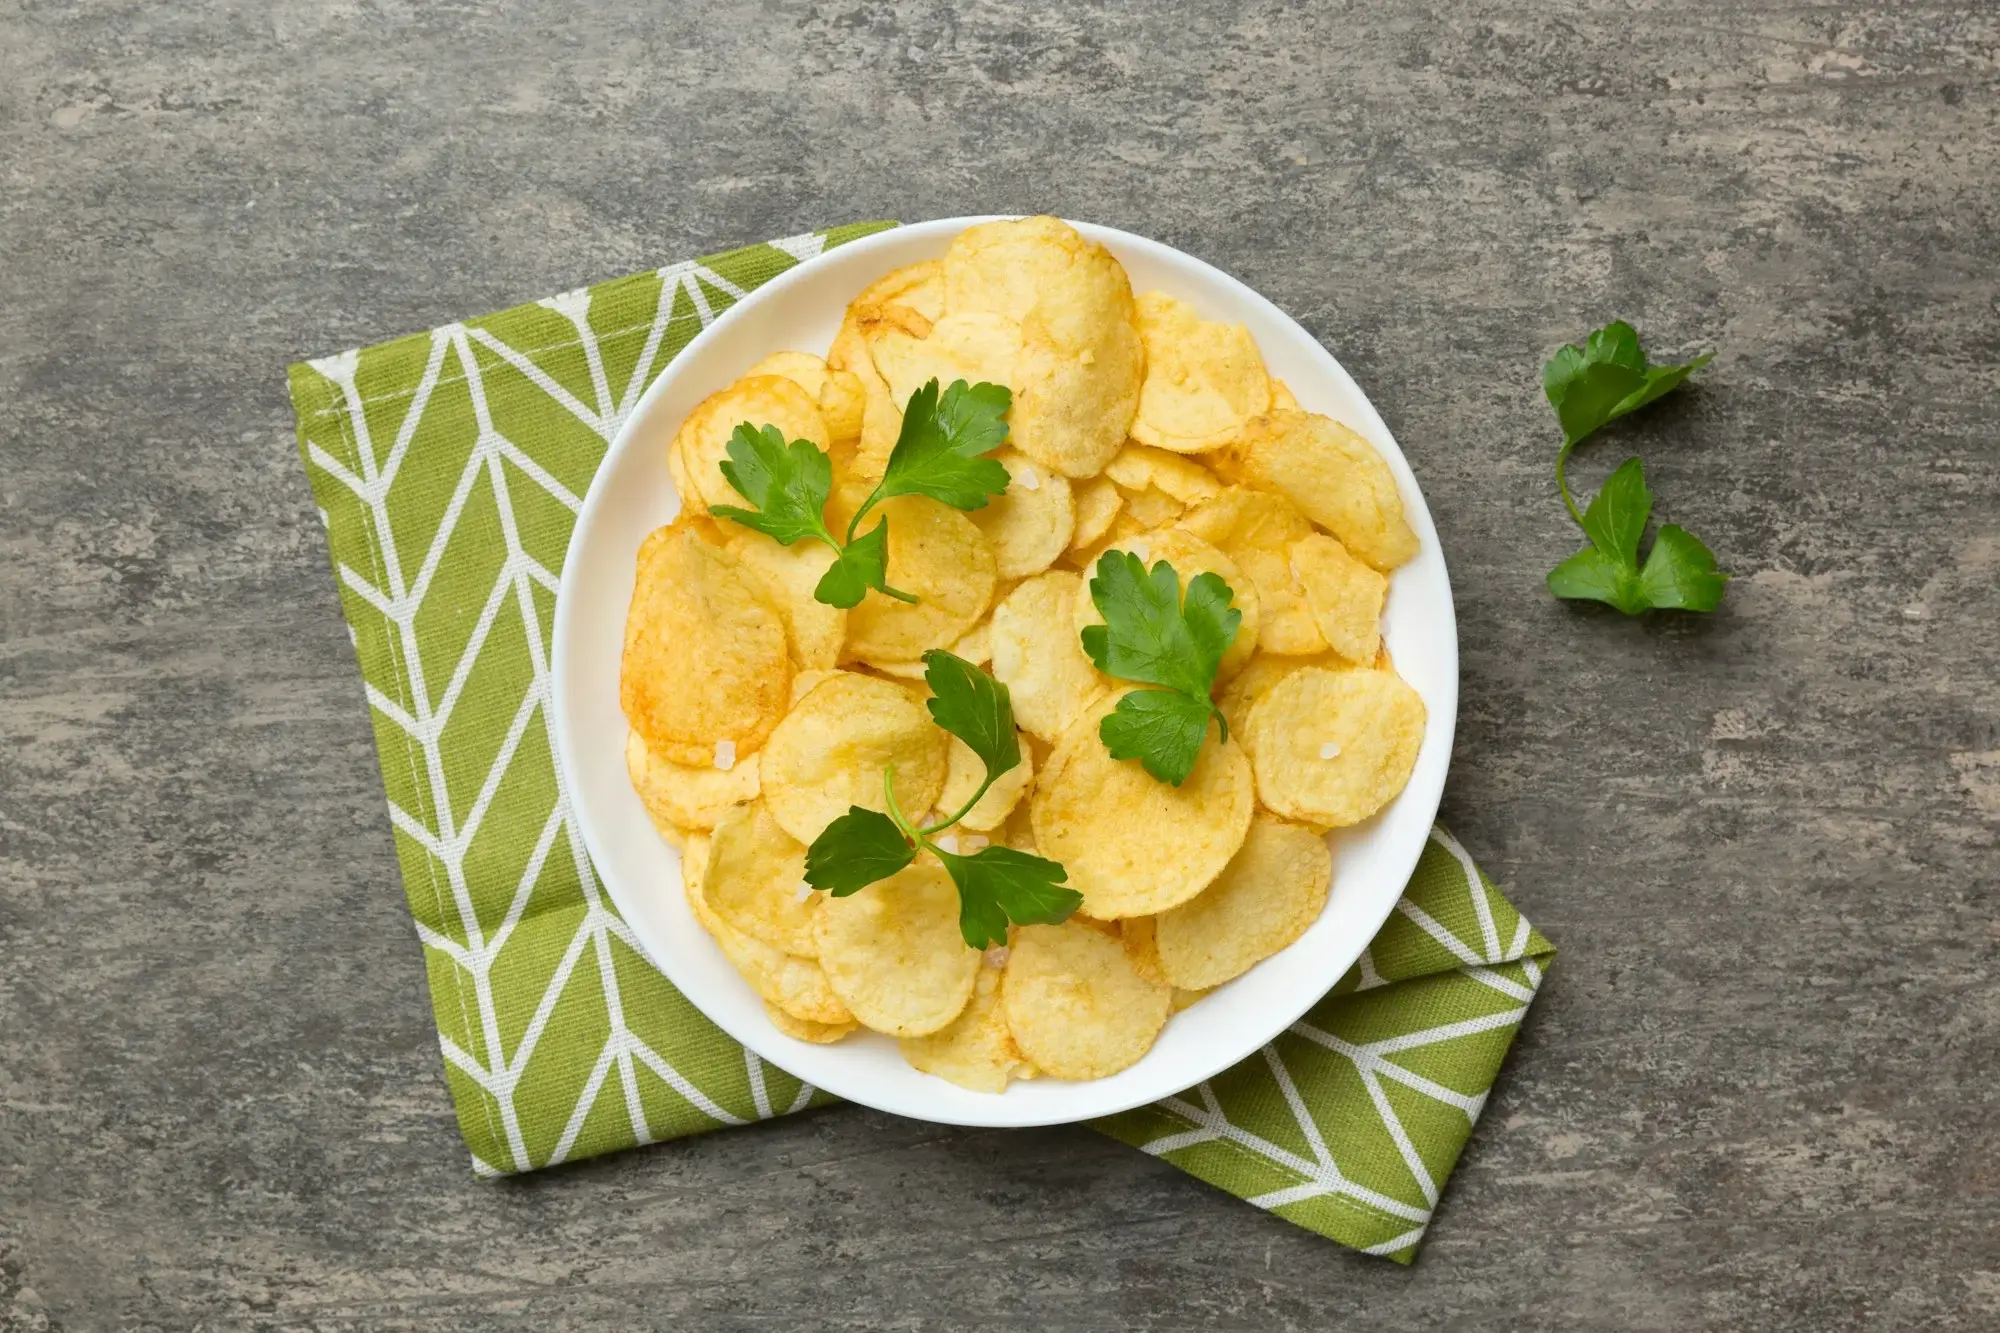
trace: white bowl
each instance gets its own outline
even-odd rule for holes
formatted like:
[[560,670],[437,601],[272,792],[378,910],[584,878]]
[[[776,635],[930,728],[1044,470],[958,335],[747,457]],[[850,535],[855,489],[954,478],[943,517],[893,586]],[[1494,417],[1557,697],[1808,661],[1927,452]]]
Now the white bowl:
[[1426,701],[1429,722],[1412,778],[1398,798],[1374,820],[1334,835],[1335,874],[1329,906],[1300,940],[1171,1020],[1150,1053],[1129,1069],[1092,1082],[1028,1079],[997,1095],[972,1092],[908,1067],[890,1038],[863,1032],[835,1045],[812,1045],[782,1034],[769,1022],[759,999],[693,918],[679,886],[679,853],[657,835],[627,776],[623,753],[628,729],[619,706],[620,654],[638,547],[646,534],[673,518],[680,506],[663,461],[680,420],[701,400],[769,353],[792,348],[824,355],[849,300],[869,281],[896,267],[939,257],[962,228],[988,218],[942,219],[869,236],[808,260],[752,292],[699,335],[651,385],[612,442],[583,505],[563,569],[553,640],[553,710],[560,757],[574,817],[609,895],[652,962],[719,1027],[763,1058],[844,1099],[926,1121],[987,1126],[1032,1126],[1104,1116],[1179,1092],[1251,1055],[1300,1017],[1354,964],[1393,908],[1422,851],[1437,808],[1451,751],[1457,703],[1457,638],[1445,563],[1431,517],[1406,460],[1363,392],[1314,337],[1259,294],[1204,262],[1144,237],[1079,222],[1078,231],[1110,248],[1128,270],[1135,292],[1158,288],[1192,303],[1205,318],[1246,324],[1273,374],[1287,383],[1304,408],[1341,419],[1376,444],[1396,478],[1422,553],[1394,574],[1382,632],[1398,670]]

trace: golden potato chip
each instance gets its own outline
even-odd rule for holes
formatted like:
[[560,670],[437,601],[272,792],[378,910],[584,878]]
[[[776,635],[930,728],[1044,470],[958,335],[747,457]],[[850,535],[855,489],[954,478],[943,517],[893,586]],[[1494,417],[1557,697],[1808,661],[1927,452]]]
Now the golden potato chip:
[[1098,560],[1105,551],[1115,546],[1121,546],[1127,538],[1138,536],[1149,531],[1133,514],[1121,508],[1112,523],[1110,528],[1098,542],[1081,550],[1073,549],[1065,553],[1061,564],[1089,577],[1094,571]]
[[1101,476],[1074,484],[1075,524],[1068,550],[1080,552],[1092,547],[1105,537],[1124,505],[1124,497],[1110,479]]
[[826,360],[811,353],[798,351],[780,351],[768,355],[744,372],[744,378],[766,375],[788,378],[817,402],[825,385],[830,370]]
[[1056,217],[1040,216],[974,225],[954,238],[942,263],[945,308],[952,312],[984,312],[998,315],[1019,324],[1048,291],[1066,281],[1074,264],[1093,247],[1079,233]]
[[813,592],[836,556],[831,549],[816,541],[800,541],[788,547],[757,531],[729,523],[723,528],[727,548],[741,563],[744,569],[761,581],[762,590],[785,622],[789,647],[796,665],[803,670],[823,670],[835,667],[846,637],[847,611],[818,601]]
[[756,799],[759,789],[759,757],[755,753],[724,770],[711,765],[695,766],[676,764],[652,755],[637,732],[629,733],[626,754],[629,777],[656,826],[670,825],[678,838],[689,830],[709,830],[730,807]]
[[1173,988],[1170,1006],[1170,1014],[1181,1013],[1212,992],[1213,988],[1197,990]]
[[872,347],[892,329],[918,339],[929,335],[932,319],[906,305],[856,300],[848,308],[828,355],[829,366],[853,374],[862,387],[863,405],[859,438],[849,462],[854,476],[872,481],[882,476],[901,429],[903,399],[896,398],[873,360]]
[[1132,966],[1144,979],[1157,984],[1169,984],[1160,964],[1155,938],[1155,916],[1132,917],[1118,923],[1121,943]]
[[1122,267],[1104,248],[1092,245],[1070,267],[1062,282],[1046,291],[1022,322],[1020,352],[1016,363],[1017,391],[1010,416],[1012,442],[1021,453],[1071,478],[1087,478],[1100,472],[1125,442],[1136,411],[1144,368],[1144,351],[1133,324],[1130,286]]
[[[1183,529],[1165,529],[1120,540],[1110,548],[1137,555],[1149,570],[1162,560],[1170,564],[1178,577],[1184,595],[1189,584],[1202,573],[1216,573],[1230,588],[1242,617],[1235,638],[1223,657],[1217,673],[1218,684],[1229,679],[1249,661],[1258,644],[1260,609],[1257,588],[1225,553]],[[1090,592],[1089,582],[1096,569],[1094,565],[1087,571],[1074,608],[1074,631],[1079,634],[1085,627],[1104,623]]]
[[[986,832],[999,828],[1032,784],[1034,771],[1031,757],[1023,740],[1021,762],[1000,776],[986,792],[958,822],[966,830]],[[978,789],[986,774],[984,762],[962,741],[954,736],[949,742],[946,779],[937,802],[939,809],[947,814],[957,811]]]
[[1335,653],[1360,666],[1373,663],[1380,645],[1380,620],[1387,598],[1388,578],[1353,557],[1337,539],[1316,533],[1292,545],[1289,562],[1304,590],[1321,637]]
[[1154,914],[1191,898],[1216,877],[1244,840],[1256,799],[1250,763],[1239,744],[1219,742],[1212,727],[1187,780],[1178,788],[1152,778],[1137,761],[1112,759],[1098,732],[1099,722],[1116,704],[1108,697],[1079,716],[1058,744],[1032,794],[1030,807],[1039,854],[1064,863],[1069,886],[1083,895],[1082,912],[1104,921]]
[[979,665],[990,663],[991,653],[990,621],[982,621],[951,647],[950,651],[961,659]]
[[1272,410],[1285,410],[1296,411],[1301,410],[1298,401],[1284,381],[1272,377],[1269,383]]
[[925,336],[917,337],[891,323],[875,324],[864,329],[870,352],[895,402],[904,403],[930,380],[938,381],[941,391],[960,379],[970,384],[985,382],[1013,387],[1021,338],[1019,326],[999,315],[974,312],[948,314],[934,323]]
[[772,374],[746,377],[702,401],[684,421],[670,446],[679,456],[679,467],[688,487],[680,494],[685,509],[698,513],[713,505],[744,505],[745,499],[727,482],[718,465],[727,458],[727,446],[736,426],[747,423],[757,428],[775,424],[789,441],[803,438],[822,450],[830,448],[831,438],[815,397],[788,378]]
[[1318,918],[1328,898],[1333,861],[1325,837],[1310,829],[1259,813],[1254,819],[1243,845],[1215,881],[1190,900],[1154,918],[1154,955],[1167,982],[1178,988],[1201,990],[1222,984],[1293,943]]
[[737,762],[758,750],[783,713],[793,672],[783,621],[755,581],[732,555],[703,539],[696,523],[684,520],[651,533],[640,547],[635,588],[628,614],[621,667],[620,702],[627,718],[654,756],[695,768],[732,751]]
[[1269,382],[1254,339],[1243,325],[1202,321],[1191,305],[1159,292],[1146,292],[1135,301],[1135,323],[1145,349],[1146,373],[1131,434],[1138,441],[1182,454],[1217,448],[1239,437],[1245,422],[1269,410],[1271,397]]
[[1347,665],[1346,661],[1329,651],[1309,656],[1276,655],[1261,651],[1215,695],[1217,704],[1229,725],[1231,736],[1250,749],[1250,739],[1246,731],[1249,711],[1268,689],[1286,676],[1306,666],[1323,666],[1340,669]]
[[856,304],[896,304],[915,310],[927,319],[936,320],[945,313],[944,264],[940,261],[924,261],[892,270],[863,289],[856,298]]
[[873,666],[917,661],[926,649],[951,646],[987,615],[997,578],[993,547],[965,514],[925,496],[907,495],[884,501],[864,519],[864,528],[872,530],[878,515],[889,524],[886,577],[889,585],[919,598],[908,604],[872,591],[848,613],[846,652]]
[[1267,652],[1297,655],[1317,654],[1327,648],[1289,557],[1292,543],[1314,534],[1310,522],[1284,495],[1232,485],[1189,512],[1177,525],[1211,543],[1235,561],[1258,590],[1259,605],[1258,647]]
[[1146,980],[1131,966],[1118,939],[1070,921],[1059,925],[1031,925],[1019,929],[1011,945],[1001,984],[1002,1011],[1016,1045],[1037,1069],[1057,1078],[1086,1079],[1104,1077],[1134,1064],[1150,1049],[1166,1021],[1171,995],[1168,986]]
[[823,681],[797,703],[770,736],[761,760],[761,782],[765,801],[778,824],[798,842],[809,845],[835,819],[856,805],[885,812],[884,771],[893,766],[898,800],[905,810],[922,811],[934,805],[945,778],[947,733],[938,727],[908,690],[895,683],[843,671]]
[[767,1017],[780,1032],[795,1039],[815,1044],[832,1044],[840,1041],[858,1029],[860,1025],[852,1021],[841,1023],[822,1023],[798,1018],[765,1000],[764,1006]]
[[1103,679],[1083,652],[1076,633],[1074,605],[1083,579],[1065,571],[1050,571],[1024,581],[995,610],[991,621],[992,675],[1009,689],[1018,726],[1052,744],[1062,736],[1074,718],[1106,687]]
[[1250,708],[1245,740],[1254,757],[1258,796],[1266,807],[1281,815],[1328,827],[1347,827],[1371,817],[1398,795],[1408,781],[1423,740],[1427,709],[1417,692],[1393,673],[1364,668],[1343,670],[1310,667],[1288,674]]
[[1012,1078],[1033,1076],[1034,1071],[1013,1040],[1000,1004],[1001,970],[992,966],[981,966],[976,976],[974,991],[964,1010],[949,1025],[927,1036],[901,1038],[898,1046],[910,1066],[976,1092],[1001,1093]]
[[684,888],[693,914],[714,939],[724,955],[763,1000],[797,1018],[810,1022],[836,1025],[853,1022],[853,1017],[832,989],[821,966],[813,959],[790,955],[741,932],[718,915],[707,902],[704,889],[710,838],[704,834],[690,835],[682,866]]
[[[1019,850],[1034,854],[1039,849],[1034,837],[1029,801],[1022,801],[1017,804],[1001,828],[995,831],[995,842]],[[1035,766],[1038,772],[1042,769],[1038,760]]]
[[1129,494],[1152,486],[1185,506],[1200,504],[1213,498],[1222,490],[1221,485],[1212,472],[1195,460],[1145,445],[1127,443],[1107,465],[1103,474]]
[[743,933],[793,955],[812,958],[818,952],[813,925],[821,898],[804,883],[805,847],[782,829],[761,801],[733,808],[718,820],[711,835],[703,894],[712,911]]
[[1004,447],[992,455],[1005,466],[1011,480],[1003,494],[991,498],[985,508],[969,511],[968,516],[993,545],[998,578],[1016,579],[1043,572],[1069,547],[1076,523],[1071,484],[1061,475],[1046,471],[1011,447]]
[[789,706],[795,706],[806,694],[823,681],[843,673],[836,670],[817,669],[801,671],[795,675],[790,693]]
[[1166,526],[1179,518],[1185,510],[1185,505],[1152,485],[1140,491],[1128,494],[1125,512],[1144,530],[1148,531]]
[[858,442],[863,430],[867,405],[866,385],[859,376],[849,371],[829,369],[826,380],[818,395],[818,404],[835,451],[839,452],[847,445],[849,453]]
[[819,958],[834,990],[861,1024],[894,1037],[915,1037],[940,1031],[964,1010],[973,992],[982,954],[966,945],[960,933],[958,892],[942,865],[928,858],[846,896],[826,899],[818,918]]
[[1249,422],[1233,451],[1245,476],[1256,485],[1283,492],[1313,521],[1341,540],[1350,552],[1374,568],[1387,573],[1417,553],[1418,541],[1405,519],[1404,507],[1394,476],[1372,444],[1347,427],[1324,416],[1300,412],[1275,411]]

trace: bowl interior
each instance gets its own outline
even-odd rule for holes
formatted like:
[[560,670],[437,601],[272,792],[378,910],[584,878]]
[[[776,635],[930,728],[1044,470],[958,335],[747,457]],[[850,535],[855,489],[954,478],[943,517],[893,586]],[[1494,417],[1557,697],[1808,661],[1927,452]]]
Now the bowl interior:
[[1087,1119],[1172,1095],[1251,1054],[1303,1014],[1351,967],[1392,909],[1427,840],[1449,759],[1457,700],[1456,632],[1445,565],[1431,518],[1405,459],[1375,410],[1334,358],[1290,318],[1234,278],[1168,247],[1118,230],[1075,224],[1117,254],[1137,291],[1160,289],[1193,303],[1204,316],[1248,325],[1273,375],[1285,380],[1304,408],[1333,416],[1373,440],[1394,473],[1423,551],[1394,574],[1382,630],[1397,668],[1426,701],[1429,722],[1415,772],[1400,797],[1368,824],[1334,835],[1335,876],[1328,908],[1299,941],[1173,1019],[1148,1055],[1117,1075],[1087,1083],[1040,1079],[1013,1083],[1003,1095],[974,1093],[909,1068],[890,1039],[862,1032],[835,1046],[816,1046],[785,1036],[769,1023],[760,1001],[693,918],[679,886],[679,853],[656,833],[628,780],[623,755],[627,729],[618,701],[620,652],[637,548],[647,532],[672,519],[680,507],[663,462],[668,441],[691,407],[772,351],[795,349],[824,355],[848,302],[864,284],[895,267],[941,256],[952,236],[979,218],[959,218],[902,228],[848,244],[803,264],[752,293],[703,332],[654,382],[612,442],[577,521],[563,574],[553,639],[553,707],[560,759],[574,816],[605,888],[641,948],[698,1009],[759,1056],[838,1096],[898,1114],[950,1123],[1021,1126]]

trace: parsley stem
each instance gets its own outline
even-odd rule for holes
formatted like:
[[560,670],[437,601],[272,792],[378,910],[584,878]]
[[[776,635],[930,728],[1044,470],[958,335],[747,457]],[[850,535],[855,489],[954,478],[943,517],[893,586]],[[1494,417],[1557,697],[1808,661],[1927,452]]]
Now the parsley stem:
[[884,771],[884,788],[887,813],[900,832],[917,848],[922,849],[927,845],[923,832],[917,828],[902,810],[896,796],[894,788],[894,767],[887,767]]
[[1000,773],[989,770],[987,777],[970,799],[965,802],[960,809],[947,818],[935,824],[918,829],[918,835],[926,837],[931,834],[942,832],[959,822],[975,806],[997,779]]
[[1555,471],[1561,497],[1573,519],[1580,528],[1584,527],[1583,518],[1575,502],[1566,478],[1566,465],[1568,457],[1576,444],[1582,442],[1580,438],[1567,441],[1559,452],[1556,462]]

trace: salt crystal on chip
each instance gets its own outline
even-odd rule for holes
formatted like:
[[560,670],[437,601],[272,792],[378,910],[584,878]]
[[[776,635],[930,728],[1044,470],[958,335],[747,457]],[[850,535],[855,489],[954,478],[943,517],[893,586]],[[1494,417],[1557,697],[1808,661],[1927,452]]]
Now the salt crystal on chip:
[[1041,484],[1039,477],[1031,467],[1022,466],[1014,474],[1013,479],[1023,490],[1034,491],[1038,490]]
[[1324,742],[1319,749],[1319,758],[1324,759],[1331,759],[1339,756],[1342,748],[1335,742]]
[[958,837],[953,834],[945,834],[936,838],[936,844],[945,851],[954,855],[960,854],[960,846]]
[[725,739],[717,742],[714,749],[713,767],[722,771],[729,771],[734,767],[737,758],[735,742]]

